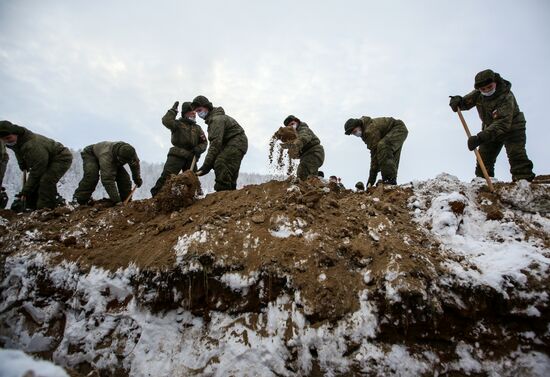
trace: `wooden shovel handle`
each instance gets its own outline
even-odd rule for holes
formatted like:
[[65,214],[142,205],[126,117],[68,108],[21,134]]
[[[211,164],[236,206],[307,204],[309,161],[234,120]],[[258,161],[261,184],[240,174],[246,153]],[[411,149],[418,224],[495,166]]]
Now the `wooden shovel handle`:
[[127,198],[125,199],[123,203],[124,205],[128,204],[128,203],[132,197],[137,188],[137,184],[136,186],[135,184]]
[[[489,190],[494,193],[494,187],[492,183],[491,179],[487,171],[484,163],[479,152],[478,148],[477,147],[474,151],[476,158],[481,169],[488,186]],[[460,109],[461,108],[457,108],[457,113],[463,126],[468,138],[472,136],[469,129]]]

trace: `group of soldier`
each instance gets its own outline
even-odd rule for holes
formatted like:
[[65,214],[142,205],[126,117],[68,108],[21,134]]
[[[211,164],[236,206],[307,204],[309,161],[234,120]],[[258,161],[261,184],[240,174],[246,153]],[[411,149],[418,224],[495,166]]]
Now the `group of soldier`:
[[[161,175],[151,190],[152,197],[158,194],[169,176],[193,168],[200,177],[215,170],[215,191],[235,190],[242,160],[248,149],[248,140],[244,130],[235,119],[225,114],[223,107],[215,107],[205,96],[199,95],[190,102],[175,102],[162,119],[162,123],[171,133],[171,146]],[[449,105],[453,111],[466,110],[476,107],[482,122],[482,130],[468,139],[467,145],[470,150],[478,148],[490,176],[494,176],[494,165],[503,145],[506,149],[513,181],[524,179],[531,181],[535,176],[532,163],[526,154],[526,121],[511,90],[511,84],[492,70],[484,70],[475,75],[474,90],[464,96],[452,96]],[[4,176],[7,160],[6,146],[15,153],[20,169],[28,172],[28,176],[12,207],[30,209],[52,208],[60,203],[56,185],[72,164],[72,155],[68,148],[56,141],[4,120],[0,122],[0,187]],[[112,203],[119,203],[131,195],[132,186],[129,175],[124,166],[128,163],[135,186],[140,187],[143,183],[140,171],[140,162],[134,147],[125,142],[104,141],[85,147],[81,152],[84,174],[74,194],[74,201],[81,205],[90,203],[92,195],[100,179]],[[376,184],[377,176],[381,172],[381,184],[396,185],[401,150],[409,132],[403,121],[389,117],[364,117],[348,119],[344,125],[344,134],[360,137],[370,151],[371,159],[367,187]],[[303,180],[317,176],[325,158],[324,149],[319,139],[307,124],[294,115],[289,115],[283,121],[284,127],[294,130],[296,137],[285,145],[291,158],[298,159],[297,178]],[[207,124],[208,141],[202,129],[196,122],[197,115]],[[0,195],[0,204],[6,205],[8,199],[3,186]],[[195,164],[206,150],[206,156],[201,167],[196,168]],[[479,162],[475,171],[476,176],[483,177]],[[357,184],[357,189],[364,189],[363,184]],[[181,117],[177,119],[178,109]]]

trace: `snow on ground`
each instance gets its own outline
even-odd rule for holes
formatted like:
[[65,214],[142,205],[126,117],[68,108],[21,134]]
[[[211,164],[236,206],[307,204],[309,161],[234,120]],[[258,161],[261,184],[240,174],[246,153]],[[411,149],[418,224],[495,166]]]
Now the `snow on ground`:
[[[6,278],[1,284],[0,313],[16,337],[1,338],[5,345],[31,352],[43,351],[56,342],[55,335],[47,335],[48,324],[60,320],[62,307],[65,312],[64,330],[53,352],[53,362],[70,367],[86,362],[99,369],[111,370],[122,365],[131,376],[168,376],[189,374],[211,376],[300,376],[312,372],[315,360],[325,375],[332,376],[358,369],[367,375],[417,376],[442,366],[438,356],[428,350],[411,350],[404,344],[382,345],[374,340],[379,331],[378,308],[370,299],[367,290],[360,293],[360,309],[332,323],[318,323],[313,326],[308,322],[299,291],[282,294],[259,313],[230,314],[223,312],[211,312],[209,321],[182,308],[156,313],[141,305],[136,298],[141,295],[142,302],[157,292],[138,292],[131,279],[140,272],[134,267],[110,273],[97,267],[82,273],[74,263],[62,263],[51,268],[45,254],[28,250],[8,257],[5,263]],[[513,220],[517,217],[535,217],[545,229],[550,229],[549,218],[508,210],[501,221],[488,221],[475,202],[481,181],[466,185],[450,175],[440,175],[434,180],[413,183],[414,195],[409,202],[416,220],[441,242],[443,254],[465,258],[468,263],[459,263],[451,257],[445,263],[453,274],[443,279],[441,285],[454,279],[466,284],[490,286],[506,296],[506,286],[510,281],[524,286],[527,277],[524,269],[529,268],[535,277],[547,274],[550,258],[543,256],[544,248],[535,240],[526,241],[523,232]],[[485,374],[489,376],[550,376],[550,359],[543,353],[520,350],[490,362],[476,345],[459,342],[456,348],[457,360],[446,365],[446,370]],[[42,270],[55,289],[70,293],[70,299],[53,296],[36,307],[32,300],[40,292],[39,281],[30,278],[38,270]],[[235,291],[244,292],[259,279],[255,273],[247,276],[227,272],[219,280]],[[179,264],[192,243],[205,243],[209,233],[202,231],[180,237],[173,249]],[[278,237],[290,237],[301,233],[305,223],[280,217],[271,233]],[[32,335],[24,325],[22,316],[10,309],[18,300],[27,301],[23,308],[39,327]],[[453,213],[450,205],[453,201],[465,203],[464,214]],[[389,283],[399,276],[398,257],[394,268],[385,278]],[[547,292],[520,292],[519,294],[536,296],[540,301],[548,301]],[[509,196],[512,201],[526,197],[523,185],[517,197]],[[351,339],[358,347],[350,355],[347,345]],[[399,298],[388,289],[389,302],[399,302]],[[364,271],[364,281],[371,282],[370,271]],[[20,352],[9,359],[13,361],[25,356]],[[532,307],[530,313],[537,315],[538,310]],[[526,332],[523,337],[534,337]],[[326,278],[319,274],[320,282]]]
[[[469,184],[461,183],[456,177],[446,174],[441,174],[434,179],[413,184],[415,196],[410,198],[410,205],[414,212],[416,220],[419,224],[431,230],[431,234],[437,237],[446,253],[464,257],[470,263],[459,262],[450,259],[447,263],[448,268],[463,282],[476,285],[488,285],[506,295],[505,288],[513,282],[524,286],[527,280],[525,271],[529,270],[532,275],[540,277],[547,274],[550,263],[550,258],[544,256],[544,252],[548,252],[538,240],[526,241],[524,233],[515,219],[520,218],[530,223],[535,216],[545,229],[550,229],[550,218],[511,210],[505,211],[503,220],[488,220],[476,203],[477,192],[485,182],[480,178]],[[521,190],[507,190],[507,201],[524,203],[525,197],[529,197],[531,193],[525,183],[519,182],[516,186],[522,186]],[[451,207],[451,202],[461,202],[465,204],[463,215],[454,213]]]
[[70,377],[61,367],[55,365],[50,362],[42,360],[38,360],[30,356],[19,350],[5,349],[0,349],[0,377],[30,377],[34,376],[41,377]]

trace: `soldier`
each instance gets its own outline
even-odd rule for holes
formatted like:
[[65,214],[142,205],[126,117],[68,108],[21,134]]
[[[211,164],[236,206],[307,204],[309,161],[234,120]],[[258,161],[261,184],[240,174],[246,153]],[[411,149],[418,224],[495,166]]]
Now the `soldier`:
[[[503,79],[499,74],[488,69],[478,73],[475,77],[474,90],[463,97],[459,96],[452,96],[449,105],[455,113],[459,107],[462,110],[468,110],[475,106],[482,122],[482,130],[476,135],[471,136],[467,143],[469,150],[473,150],[479,146],[479,151],[488,173],[492,178],[494,174],[494,165],[502,147],[506,149],[513,181],[524,179],[532,181],[535,176],[533,172],[533,164],[528,157],[525,149],[526,139],[526,121],[524,115],[520,110],[511,89],[511,83]],[[478,163],[475,170],[476,177],[484,176]]]
[[208,126],[208,139],[210,144],[203,164],[197,172],[198,176],[206,175],[213,167],[215,174],[215,183],[214,188],[216,191],[235,190],[237,186],[237,181],[242,160],[248,149],[248,140],[243,128],[239,125],[235,119],[225,114],[223,108],[219,107],[213,107],[212,103],[204,96],[199,95],[192,101],[192,108],[202,120],[203,118]]
[[408,131],[404,123],[400,120],[389,117],[372,118],[367,116],[364,116],[359,119],[349,118],[344,126],[346,136],[352,134],[355,136],[360,137],[367,146],[371,154],[371,160],[369,176],[367,183],[367,187],[375,184],[378,173],[380,170],[383,184],[397,185],[397,175],[401,152],[403,144],[407,137]]
[[6,191],[3,185],[3,180],[6,171],[9,158],[4,142],[0,139],[0,209],[5,208],[7,204],[9,199],[7,195]]
[[364,185],[362,181],[359,181],[355,184],[356,192],[364,192],[365,190],[365,189]]
[[319,138],[313,133],[307,124],[303,122],[294,115],[288,115],[285,119],[283,123],[286,127],[292,128],[296,131],[297,137],[292,143],[289,149],[289,154],[291,158],[295,158],[300,160],[297,170],[297,177],[301,180],[305,180],[311,176],[318,176],[319,168],[323,165],[325,156],[323,147],[320,142]]
[[18,197],[17,205],[11,208],[15,210],[53,208],[58,204],[57,183],[70,167],[72,160],[72,154],[69,149],[58,142],[7,121],[0,121],[0,136],[7,147],[13,150],[16,156],[20,169],[29,172],[28,177]]
[[88,204],[101,176],[101,181],[110,199],[113,204],[119,203],[124,200],[130,195],[131,189],[131,183],[129,175],[124,167],[125,163],[129,165],[132,175],[132,179],[137,187],[141,186],[143,182],[140,173],[140,162],[135,150],[130,144],[121,141],[117,142],[104,141],[85,147],[81,153],[84,173],[83,177],[74,193],[74,199],[80,204]]
[[168,110],[162,119],[163,125],[171,131],[171,141],[173,146],[169,151],[162,173],[151,191],[153,197],[158,193],[169,176],[190,169],[194,155],[198,163],[201,154],[206,150],[207,144],[206,138],[202,129],[195,121],[196,115],[191,106],[191,102],[186,102],[182,103],[181,113],[183,117],[176,119],[179,102],[175,102],[172,108]]

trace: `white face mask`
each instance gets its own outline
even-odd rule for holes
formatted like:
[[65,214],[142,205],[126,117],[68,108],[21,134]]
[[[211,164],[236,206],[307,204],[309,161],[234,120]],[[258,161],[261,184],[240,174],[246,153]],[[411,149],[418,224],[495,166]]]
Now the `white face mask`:
[[357,137],[362,137],[362,132],[361,130],[357,130],[353,132],[353,135]]
[[8,142],[10,143],[6,142],[5,141],[5,145],[9,146],[13,146],[18,142],[14,141],[16,142]]
[[296,130],[298,124],[295,122],[291,124],[288,125],[295,130]]
[[187,118],[187,119],[192,121],[195,122],[196,118],[196,116],[190,116],[188,117]]
[[496,85],[491,91],[487,92],[482,92],[480,91],[482,95],[487,97],[491,96],[495,93],[496,89]]
[[200,111],[202,112],[198,112],[197,114],[201,119],[205,119],[208,113],[207,111]]

